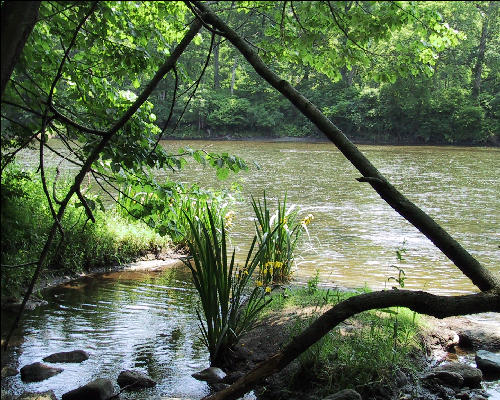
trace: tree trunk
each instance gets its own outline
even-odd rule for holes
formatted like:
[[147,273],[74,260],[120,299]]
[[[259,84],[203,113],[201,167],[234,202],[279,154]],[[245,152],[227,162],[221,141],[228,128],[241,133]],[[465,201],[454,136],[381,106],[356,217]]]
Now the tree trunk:
[[220,89],[219,64],[219,49],[221,41],[220,38],[216,43],[213,49],[214,61],[214,89],[216,90]]
[[472,96],[475,100],[479,96],[481,87],[481,79],[488,35],[488,29],[490,21],[495,14],[495,8],[498,8],[498,4],[494,1],[490,1],[487,10],[484,15],[479,45],[476,58],[476,62],[473,71],[473,77]]
[[237,62],[237,58],[235,55],[234,59],[234,63],[233,63],[231,79],[230,91],[231,97],[233,94],[234,89],[236,74]]
[[5,1],[1,8],[1,91],[0,96],[3,97],[4,91],[12,73],[14,68],[18,61],[25,44],[32,30],[36,23],[41,2],[39,1]]

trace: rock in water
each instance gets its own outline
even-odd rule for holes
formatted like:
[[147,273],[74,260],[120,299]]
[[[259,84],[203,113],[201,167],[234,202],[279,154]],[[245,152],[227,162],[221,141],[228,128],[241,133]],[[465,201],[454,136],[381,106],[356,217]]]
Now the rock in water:
[[83,350],[74,350],[67,352],[58,352],[44,358],[43,357],[43,361],[55,363],[79,363],[84,361],[89,358],[89,354]]
[[478,369],[465,364],[457,363],[451,363],[433,369],[431,372],[437,373],[438,372],[445,371],[452,372],[460,374],[463,378],[463,385],[472,388],[480,388],[482,379],[482,372]]
[[464,384],[464,378],[460,374],[456,372],[446,371],[435,371],[425,375],[422,379],[427,379],[425,380],[433,379],[437,380],[441,384],[449,387],[458,388],[462,388]]
[[28,392],[26,392],[20,395],[16,400],[57,400],[56,396],[52,390],[49,391],[36,393]]
[[122,388],[127,387],[131,389],[137,389],[154,387],[157,383],[148,376],[142,372],[138,371],[125,370],[120,373],[117,380],[118,385]]
[[214,367],[210,367],[199,372],[192,374],[192,375],[195,379],[205,381],[208,383],[217,383],[221,381],[227,375],[220,368]]
[[483,350],[479,350],[476,354],[475,359],[477,367],[480,369],[488,380],[493,380],[500,379],[500,353],[495,353]]
[[85,385],[66,393],[62,395],[62,400],[107,400],[114,395],[114,390],[112,382],[108,379],[99,378]]
[[61,368],[57,368],[49,366],[39,362],[27,365],[21,368],[21,378],[23,382],[38,382],[49,378],[62,372],[64,370]]

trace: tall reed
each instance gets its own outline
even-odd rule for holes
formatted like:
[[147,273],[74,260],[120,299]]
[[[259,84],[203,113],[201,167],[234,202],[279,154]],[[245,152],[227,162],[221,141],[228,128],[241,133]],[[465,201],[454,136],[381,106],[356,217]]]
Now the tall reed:
[[254,287],[252,291],[246,290],[255,269],[261,262],[267,248],[267,241],[263,241],[258,249],[255,249],[257,239],[254,237],[243,268],[238,267],[235,263],[235,250],[229,258],[227,252],[227,238],[224,217],[215,214],[213,210],[207,206],[206,211],[208,221],[198,218],[192,219],[186,215],[191,229],[191,239],[187,240],[193,262],[185,261],[186,265],[190,268],[195,286],[200,296],[203,315],[197,310],[203,341],[210,353],[210,365],[215,366],[221,366],[226,358],[228,350],[236,344],[241,335],[252,328],[258,314],[270,300],[265,298],[265,293],[262,288]]

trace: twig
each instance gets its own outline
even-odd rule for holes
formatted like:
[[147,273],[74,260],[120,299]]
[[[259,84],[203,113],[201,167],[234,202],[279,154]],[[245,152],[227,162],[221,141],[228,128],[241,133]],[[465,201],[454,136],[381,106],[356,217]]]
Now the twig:
[[1,268],[22,268],[33,265],[37,264],[37,261],[28,262],[28,263],[13,265],[6,265],[4,264],[0,265]]

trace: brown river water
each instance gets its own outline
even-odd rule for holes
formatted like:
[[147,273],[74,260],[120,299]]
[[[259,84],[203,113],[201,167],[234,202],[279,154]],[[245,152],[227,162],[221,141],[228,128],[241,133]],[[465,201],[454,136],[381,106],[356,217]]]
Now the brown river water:
[[[450,295],[475,292],[474,287],[434,245],[386,204],[368,185],[354,180],[360,175],[330,143],[166,141],[162,144],[172,151],[185,146],[238,155],[247,161],[251,170],[234,175],[222,182],[217,180],[213,169],[196,165],[169,177],[207,187],[229,187],[236,181],[241,187],[231,239],[240,261],[244,259],[254,231],[250,195],[260,197],[265,190],[271,205],[287,191],[289,205],[297,205],[301,216],[313,213],[314,219],[296,253],[295,281],[303,284],[318,272],[321,285],[332,286],[384,288],[395,284],[387,280],[398,275],[394,264],[406,272],[405,287]],[[115,382],[119,372],[124,369],[138,369],[151,375],[159,383],[155,388],[131,395],[121,395],[125,399],[159,399],[169,397],[200,398],[210,392],[208,386],[191,378],[190,374],[208,366],[208,358],[201,342],[195,313],[196,297],[188,271],[182,267],[160,272],[118,272],[81,280],[45,291],[42,296],[49,301],[48,305],[26,313],[11,351],[2,355],[2,360],[18,368],[41,359],[54,352],[80,348],[91,352],[91,358],[81,364],[60,364],[64,372],[43,382],[24,384],[18,376],[2,379],[2,392],[16,395],[26,391],[54,390],[57,396],[99,377],[106,377]],[[430,215],[482,263],[496,273],[500,273],[500,149],[486,148],[374,146],[360,146],[361,150],[400,191]],[[478,317],[491,323],[492,329],[498,329],[498,314]],[[31,154],[23,154],[21,161],[36,168],[36,158]],[[2,312],[2,331],[9,325],[12,316]],[[405,248],[403,261],[396,260],[396,249]]]

